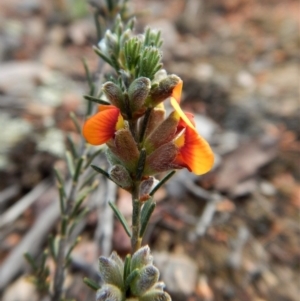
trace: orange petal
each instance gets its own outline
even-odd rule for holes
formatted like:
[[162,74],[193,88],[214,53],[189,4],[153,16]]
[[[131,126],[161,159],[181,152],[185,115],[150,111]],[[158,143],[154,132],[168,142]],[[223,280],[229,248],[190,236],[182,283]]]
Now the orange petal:
[[207,172],[212,168],[214,161],[214,156],[212,151],[209,145],[206,140],[205,140],[200,136],[198,134],[194,128],[186,127],[184,134],[183,132],[184,138],[184,142],[182,142],[182,137],[179,137],[180,141],[179,144],[183,144],[179,151],[179,153],[176,158],[174,163],[176,163],[187,168],[191,171],[198,175],[203,174]]
[[120,112],[118,108],[113,106],[110,108],[106,108],[102,110],[87,120],[84,125],[83,130],[83,135],[87,141],[89,143],[93,145],[100,145],[106,142],[113,137],[116,130],[116,127],[120,116]]
[[178,102],[176,103],[180,103],[181,96],[183,84],[183,82],[181,79],[176,86],[174,88],[172,92],[172,95],[171,96]]

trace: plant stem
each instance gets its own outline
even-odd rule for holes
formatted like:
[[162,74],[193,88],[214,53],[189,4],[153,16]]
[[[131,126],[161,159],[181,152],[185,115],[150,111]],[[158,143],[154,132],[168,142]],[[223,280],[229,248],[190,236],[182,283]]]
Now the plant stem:
[[[58,251],[56,261],[56,267],[54,279],[54,292],[52,297],[52,301],[57,301],[61,300],[63,293],[63,286],[65,277],[64,273],[65,267],[65,255],[67,243],[67,236],[65,232],[65,227],[61,226],[61,230]],[[77,183],[73,181],[72,184],[69,194],[68,198],[67,198],[65,211],[63,215],[66,219],[66,227],[68,224],[71,213],[74,201],[75,193],[77,185]]]
[[132,192],[132,204],[133,208],[132,219],[132,233],[131,242],[132,250],[132,254],[138,250],[141,246],[142,241],[142,237],[139,236],[141,225],[141,210],[142,204],[139,199],[139,190],[140,182],[136,182],[134,186],[134,188]]

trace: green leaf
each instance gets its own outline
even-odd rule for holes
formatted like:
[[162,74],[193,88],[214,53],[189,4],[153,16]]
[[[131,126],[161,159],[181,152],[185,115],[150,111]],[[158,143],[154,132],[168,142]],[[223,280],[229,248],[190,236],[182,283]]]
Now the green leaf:
[[90,172],[87,177],[86,177],[82,183],[79,188],[79,190],[83,189],[83,188],[93,181],[94,177],[99,173],[95,172]]
[[80,210],[80,207],[84,200],[85,200],[85,196],[81,198],[77,201],[76,202],[73,209],[71,214],[71,218],[76,217]]
[[90,166],[90,165],[96,156],[100,154],[103,150],[103,147],[101,147],[89,156],[85,165],[84,168],[85,169]]
[[91,165],[92,168],[99,173],[103,175],[107,178],[110,179],[110,177],[108,173],[101,168],[94,165]]
[[111,202],[109,202],[110,207],[111,207],[115,214],[118,219],[122,225],[128,236],[131,237],[131,232],[126,220],[122,214],[116,206]]
[[74,112],[70,112],[70,116],[75,126],[78,133],[81,134],[81,127],[78,119]]
[[172,171],[166,175],[152,190],[150,193],[150,196],[153,196],[157,190],[171,178],[176,172],[177,171]]
[[24,252],[24,256],[26,260],[29,264],[33,270],[34,272],[38,270],[38,267],[35,260],[30,253],[26,252],[25,254]]
[[136,175],[136,180],[139,181],[142,177],[145,165],[146,158],[147,154],[145,149],[143,148],[140,152],[140,156],[138,161]]
[[64,214],[65,210],[65,204],[66,194],[63,186],[59,186],[58,190],[59,192],[59,196],[60,208],[61,214]]
[[86,208],[82,209],[79,213],[78,211],[77,215],[71,224],[69,225],[68,230],[68,236],[70,236],[73,231],[78,223],[89,213],[90,209],[89,208]]
[[82,59],[87,79],[90,89],[90,94],[93,95],[94,95],[95,88],[95,84],[94,83],[91,75],[85,58]]
[[57,168],[54,167],[55,176],[57,180],[60,185],[60,186],[64,186],[64,181],[62,176],[60,172]]
[[124,265],[123,279],[126,280],[128,276],[130,273],[131,259],[131,255],[129,254],[127,254],[125,258]]
[[95,291],[99,290],[101,287],[100,288],[99,284],[92,280],[86,277],[84,277],[83,282],[88,286]]
[[76,147],[69,133],[67,136],[67,139],[69,146],[70,144],[70,149],[73,157],[76,158],[77,158],[78,154],[77,153]]
[[94,46],[93,48],[94,52],[98,55],[106,62],[110,65],[113,66],[113,64],[111,60],[103,53],[102,52],[101,50]]
[[84,157],[80,157],[78,161],[77,162],[75,171],[73,177],[73,181],[76,183],[77,182],[81,172],[81,168],[84,160]]
[[85,199],[89,193],[93,191],[97,186],[97,183],[93,183],[93,184],[87,187],[86,187],[80,191],[75,201],[75,204],[83,199]]
[[81,239],[81,237],[77,237],[70,247],[65,258],[66,262],[66,267],[70,261],[70,257],[73,250],[80,241]]
[[48,240],[50,254],[56,263],[57,255],[57,246],[55,238],[54,239],[53,235],[49,235]]
[[132,271],[128,276],[125,281],[125,290],[127,290],[132,282],[134,281],[139,274],[139,269],[136,269]]
[[139,237],[143,237],[144,234],[151,216],[156,206],[156,203],[152,201],[154,200],[151,198],[147,201],[146,201],[142,209],[141,216],[141,227],[139,235]]
[[71,174],[72,178],[73,178],[75,173],[74,160],[71,153],[69,152],[71,151],[66,151],[66,156],[68,169],[70,174]]
[[90,95],[84,95],[83,97],[87,100],[92,101],[98,104],[107,105],[111,105],[110,103],[106,101]]
[[61,219],[61,235],[64,236],[65,236],[67,232],[68,222],[68,217],[66,216],[62,216]]

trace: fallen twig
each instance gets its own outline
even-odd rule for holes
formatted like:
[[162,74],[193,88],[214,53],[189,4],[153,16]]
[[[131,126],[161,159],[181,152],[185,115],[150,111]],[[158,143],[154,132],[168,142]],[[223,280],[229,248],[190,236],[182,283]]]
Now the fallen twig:
[[41,214],[32,227],[22,240],[17,246],[9,255],[4,262],[0,267],[0,291],[5,288],[8,283],[23,269],[24,269],[26,264],[23,255],[25,252],[29,252],[33,255],[36,255],[41,248],[42,244],[47,237],[48,233],[57,219],[59,215],[59,204],[58,199],[49,205]]
[[0,209],[4,207],[8,201],[12,199],[13,197],[17,196],[20,190],[20,185],[16,184],[12,185],[0,192]]
[[14,205],[11,207],[4,213],[0,216],[0,228],[4,226],[9,223],[13,222],[15,220],[33,203],[48,189],[50,188],[51,184],[49,180],[50,179],[46,179],[38,184],[38,185],[22,198]]

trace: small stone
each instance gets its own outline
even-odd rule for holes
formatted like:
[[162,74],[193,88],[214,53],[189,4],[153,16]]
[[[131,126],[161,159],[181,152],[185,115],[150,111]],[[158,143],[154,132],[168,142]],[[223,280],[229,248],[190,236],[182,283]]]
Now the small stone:
[[6,290],[2,300],[5,301],[10,301],[14,300],[21,301],[38,301],[39,299],[37,293],[35,289],[35,286],[24,277],[22,277],[17,280],[9,286]]
[[164,252],[160,253],[155,253],[153,256],[155,260],[154,264],[158,267],[162,274],[161,278],[163,279],[166,285],[166,291],[177,296],[182,296],[183,300],[185,300],[185,298],[193,293],[196,286],[197,280],[197,265],[195,261],[188,257],[182,254],[179,255],[175,254],[171,254]]

